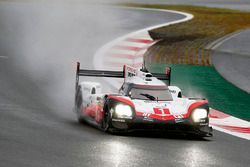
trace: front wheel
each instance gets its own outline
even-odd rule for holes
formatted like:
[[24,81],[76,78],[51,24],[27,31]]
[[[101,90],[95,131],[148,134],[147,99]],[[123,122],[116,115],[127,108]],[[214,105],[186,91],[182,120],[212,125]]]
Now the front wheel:
[[108,132],[111,126],[111,116],[110,111],[106,111],[105,113],[104,111],[104,117],[102,123],[102,127],[103,131]]

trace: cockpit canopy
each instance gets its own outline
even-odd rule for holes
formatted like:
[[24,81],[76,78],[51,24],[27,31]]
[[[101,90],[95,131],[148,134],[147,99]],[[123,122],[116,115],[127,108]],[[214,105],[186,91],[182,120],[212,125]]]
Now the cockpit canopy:
[[139,85],[131,83],[124,83],[120,90],[120,94],[131,97],[131,99],[149,100],[154,101],[172,101],[173,99],[173,98],[170,91],[166,85],[159,86],[151,85]]

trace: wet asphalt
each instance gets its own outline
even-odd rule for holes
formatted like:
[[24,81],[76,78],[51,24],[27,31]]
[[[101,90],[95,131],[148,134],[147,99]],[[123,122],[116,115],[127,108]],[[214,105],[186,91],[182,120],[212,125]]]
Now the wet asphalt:
[[0,128],[0,166],[7,167],[26,167],[33,166],[40,167],[99,166],[229,166],[236,167],[249,166],[250,142],[246,140],[215,131],[213,138],[203,139],[187,138],[181,135],[171,134],[143,133],[135,133],[127,135],[110,135],[88,125],[77,123],[75,116],[72,112],[74,92],[74,73],[76,61],[81,61],[84,67],[92,68],[92,56],[97,49],[110,40],[135,30],[154,25],[182,18],[180,15],[147,11],[116,9],[105,7],[88,6],[79,4],[75,5],[63,4],[11,3],[5,2],[0,4]]

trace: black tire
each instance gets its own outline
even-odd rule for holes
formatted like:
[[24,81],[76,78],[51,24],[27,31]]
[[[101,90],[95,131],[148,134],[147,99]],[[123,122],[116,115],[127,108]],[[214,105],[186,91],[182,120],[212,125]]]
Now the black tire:
[[111,115],[109,109],[108,111],[104,111],[104,117],[102,123],[102,128],[104,132],[109,132],[109,130],[111,126]]
[[85,119],[82,117],[80,112],[78,108],[76,114],[77,115],[77,119],[80,124],[85,124]]
[[80,124],[85,124],[85,122],[84,118],[80,117],[82,116],[77,116],[77,119]]

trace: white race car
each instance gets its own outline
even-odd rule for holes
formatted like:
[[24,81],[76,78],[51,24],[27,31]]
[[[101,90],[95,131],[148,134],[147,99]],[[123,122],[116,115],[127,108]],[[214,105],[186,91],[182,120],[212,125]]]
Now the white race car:
[[[212,136],[212,129],[209,125],[209,120],[208,116],[209,112],[209,108],[208,101],[204,99],[190,98],[186,98],[182,96],[180,88],[170,85],[171,68],[166,68],[166,74],[159,74],[149,73],[144,67],[140,70],[128,66],[124,66],[123,71],[112,71],[88,70],[80,69],[80,63],[77,63],[76,80],[76,85],[75,104],[74,111],[77,115],[79,122],[88,122],[97,126],[105,131],[114,132],[124,132],[136,130],[158,130],[182,132],[189,134],[189,133],[204,137]],[[97,82],[89,82],[83,81],[79,83],[79,76],[105,77],[124,78],[124,82],[119,90],[119,92],[110,94],[102,92],[101,84]],[[164,80],[168,81],[168,85],[164,83]]]

